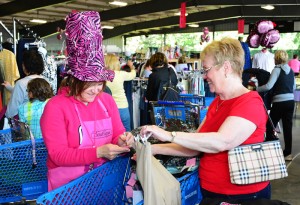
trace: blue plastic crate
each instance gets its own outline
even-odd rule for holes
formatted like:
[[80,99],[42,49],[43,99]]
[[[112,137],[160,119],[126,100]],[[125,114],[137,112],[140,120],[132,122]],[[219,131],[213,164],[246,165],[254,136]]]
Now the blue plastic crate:
[[122,156],[115,159],[106,163],[99,167],[76,179],[69,183],[56,189],[41,196],[37,200],[37,204],[45,204],[49,205],[68,204],[77,205],[87,204],[120,205],[125,204],[126,200],[125,191],[125,184],[128,179],[130,171],[130,158],[126,156]]
[[0,130],[0,145],[8,144],[12,143],[12,140],[11,129],[6,129],[4,130]]
[[47,151],[43,139],[35,139],[36,149],[36,159],[37,165],[34,169],[33,165],[32,144],[30,140],[7,144],[0,146],[0,203],[15,202],[23,200],[27,200],[36,199],[38,196],[47,191],[47,166],[46,168]]
[[176,179],[180,182],[181,194],[181,200],[182,205],[194,205],[200,203],[202,199],[202,196],[200,188],[198,173],[198,169],[197,169],[192,172],[185,175]]
[[186,102],[186,101],[196,104],[200,106],[204,106],[205,104],[205,97],[201,95],[191,94],[180,94],[180,100]]
[[[200,120],[200,106],[195,104],[179,102],[172,102],[160,101],[156,102],[152,101],[151,104],[153,109],[153,113],[156,125],[163,127],[166,129],[172,129],[173,132],[176,129],[180,129],[180,131],[184,131],[195,130],[198,128]],[[176,126],[176,127],[173,126],[177,124],[181,124],[181,127]]]
[[209,106],[215,98],[216,97],[205,97],[205,106]]
[[203,108],[205,109],[201,109],[200,112],[200,123],[203,121],[206,115],[208,110],[206,109],[208,108]]

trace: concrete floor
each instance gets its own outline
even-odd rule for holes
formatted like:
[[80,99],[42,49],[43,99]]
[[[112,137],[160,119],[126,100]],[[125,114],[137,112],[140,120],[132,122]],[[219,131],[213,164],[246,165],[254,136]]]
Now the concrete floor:
[[[287,163],[288,172],[289,176],[285,178],[271,181],[272,189],[272,199],[275,199],[283,201],[288,203],[292,205],[300,205],[300,105],[299,105],[294,118],[293,123],[293,144],[292,153],[294,157],[293,161]],[[282,132],[279,136],[282,143],[283,148],[284,147],[283,138]]]

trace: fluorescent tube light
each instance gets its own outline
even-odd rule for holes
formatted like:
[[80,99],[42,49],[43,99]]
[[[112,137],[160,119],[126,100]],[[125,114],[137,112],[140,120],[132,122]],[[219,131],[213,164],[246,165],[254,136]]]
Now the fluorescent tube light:
[[119,6],[125,6],[128,4],[126,2],[116,1],[112,1],[114,2],[110,2],[108,3],[114,5]]
[[189,27],[194,27],[195,28],[199,27],[199,24],[188,24]]
[[29,21],[33,23],[38,23],[43,24],[48,22],[46,20],[38,19],[33,19]]
[[273,10],[275,7],[272,5],[265,5],[260,7],[263,9],[269,10]]
[[109,26],[105,25],[107,26],[102,26],[102,29],[113,29],[115,27],[111,26]]
[[[181,12],[178,12],[173,14],[176,16],[180,16],[181,14]],[[185,13],[185,16],[188,16],[188,13]]]

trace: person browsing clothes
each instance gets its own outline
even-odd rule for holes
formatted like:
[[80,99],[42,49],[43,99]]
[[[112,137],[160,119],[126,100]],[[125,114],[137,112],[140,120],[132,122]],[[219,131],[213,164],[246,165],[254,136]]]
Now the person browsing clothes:
[[256,91],[250,91],[242,85],[241,79],[244,63],[244,52],[240,43],[237,39],[228,38],[224,38],[219,41],[214,41],[206,46],[201,53],[201,57],[203,76],[207,81],[209,86],[210,91],[218,95],[211,104],[208,109],[207,115],[195,133],[175,132],[168,132],[155,125],[149,125],[142,127],[140,135],[145,135],[152,134],[153,137],[162,141],[171,143],[151,145],[153,154],[158,154],[178,156],[197,156],[201,153],[203,153],[199,167],[199,172],[201,191],[204,198],[210,198],[233,199],[238,203],[245,201],[263,198],[270,199],[271,190],[269,181],[262,182],[254,184],[240,185],[232,184],[230,180],[228,157],[228,150],[243,144],[249,144],[263,142],[266,129],[267,115],[261,98]]
[[11,118],[15,117],[18,113],[18,107],[24,103],[29,101],[28,97],[28,93],[26,90],[28,82],[33,79],[38,78],[43,78],[43,76],[41,75],[44,70],[44,63],[42,57],[38,51],[34,50],[30,50],[28,51],[24,51],[23,56],[23,61],[22,65],[24,73],[27,75],[23,78],[16,81],[15,86],[13,87],[6,81],[1,85],[3,85],[9,90],[12,92],[11,97],[7,106],[7,109],[5,114],[7,118]]
[[111,95],[103,92],[106,82],[114,80],[114,72],[105,69],[104,58],[102,47],[102,37],[100,19],[99,13],[94,11],[86,11],[84,12],[72,13],[67,16],[66,23],[68,62],[70,69],[69,75],[66,80],[65,86],[60,88],[58,95],[50,99],[46,105],[41,120],[41,127],[43,136],[48,153],[47,165],[48,169],[48,191],[56,188],[65,184],[89,171],[93,168],[100,166],[107,161],[116,158],[119,154],[131,151],[129,147],[133,142],[133,136],[129,133],[124,133],[125,129],[122,124],[117,106]]

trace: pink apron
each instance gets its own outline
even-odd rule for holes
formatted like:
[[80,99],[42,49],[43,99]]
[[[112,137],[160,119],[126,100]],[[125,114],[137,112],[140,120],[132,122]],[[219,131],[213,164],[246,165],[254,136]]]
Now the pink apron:
[[[80,113],[76,104],[75,104],[75,109],[78,115],[81,125],[82,135],[79,134],[80,138],[79,149],[83,149],[87,148],[96,147],[113,142],[112,141],[112,123],[107,111],[105,107],[102,102],[98,99],[100,105],[106,114],[106,118],[104,119],[92,121],[83,121],[81,117]],[[67,183],[79,177],[95,167],[97,167],[104,163],[106,160],[102,159],[101,162],[94,163],[89,165],[81,166],[58,167],[53,169],[48,170],[48,192]],[[96,111],[95,114],[94,119],[96,119]]]

